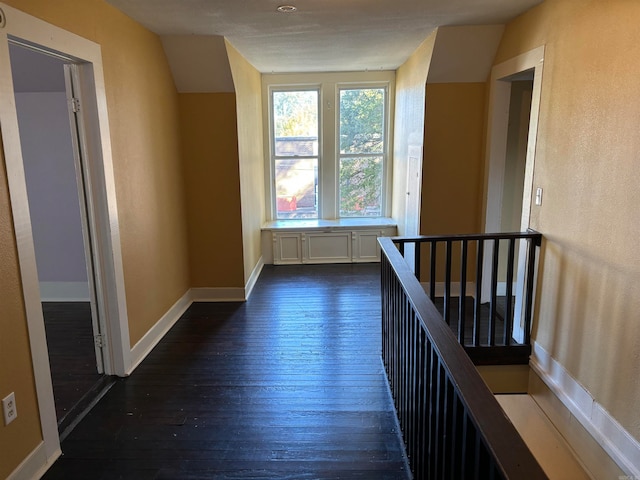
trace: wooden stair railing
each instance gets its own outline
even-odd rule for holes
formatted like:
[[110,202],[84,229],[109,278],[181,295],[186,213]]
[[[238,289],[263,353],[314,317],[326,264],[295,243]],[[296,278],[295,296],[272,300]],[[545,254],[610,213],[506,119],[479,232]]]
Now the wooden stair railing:
[[[513,233],[449,235],[408,237],[393,237],[393,242],[404,257],[408,244],[413,246],[415,276],[420,280],[427,280],[429,297],[439,308],[446,323],[451,326],[459,341],[476,365],[499,364],[528,364],[531,348],[530,334],[533,311],[533,298],[536,273],[536,259],[542,237],[540,233],[531,230],[527,232]],[[514,293],[514,278],[517,273],[515,267],[522,269],[523,289]],[[524,265],[518,265],[517,254],[522,250],[526,259]],[[436,287],[438,276],[442,279],[443,292],[437,294]],[[514,341],[514,322],[516,322],[521,337]],[[515,311],[516,293],[520,296],[519,309]],[[420,273],[424,263],[428,268],[425,277]],[[459,263],[458,271],[453,272],[453,263]],[[485,256],[491,270],[485,271]],[[483,297],[483,283],[488,285],[485,292]],[[475,262],[469,259],[475,255]],[[499,283],[503,291],[499,293]],[[453,295],[454,287],[458,290]],[[453,281],[454,273],[458,274]]]
[[391,239],[381,237],[382,335],[382,356],[406,447],[410,465],[415,479],[527,479],[534,480],[547,478],[543,471],[491,393],[468,356],[427,295]]

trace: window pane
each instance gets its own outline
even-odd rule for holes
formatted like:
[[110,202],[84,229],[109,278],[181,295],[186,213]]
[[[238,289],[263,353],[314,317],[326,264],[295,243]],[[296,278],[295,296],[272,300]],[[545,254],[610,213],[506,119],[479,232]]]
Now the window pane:
[[273,92],[273,115],[275,156],[318,156],[318,91],[285,91],[283,92]]
[[368,216],[381,216],[383,156],[367,156],[365,157],[341,157],[340,162],[340,217]]
[[346,89],[340,91],[340,153],[345,154],[376,153],[383,153],[384,149],[384,98],[385,90],[381,88],[373,88],[371,89]]
[[273,143],[275,156],[274,161],[275,172],[276,212],[277,219],[298,218],[318,218],[318,200],[317,196],[318,174],[318,91],[302,90],[304,91],[273,91],[272,104],[274,135]]
[[317,158],[310,159],[288,158],[280,158],[275,160],[276,189],[276,210],[278,219],[297,218],[318,218],[317,183],[318,162]]
[[340,217],[369,216],[381,216],[383,167],[384,139],[384,118],[385,88],[340,89],[340,158],[339,163]]

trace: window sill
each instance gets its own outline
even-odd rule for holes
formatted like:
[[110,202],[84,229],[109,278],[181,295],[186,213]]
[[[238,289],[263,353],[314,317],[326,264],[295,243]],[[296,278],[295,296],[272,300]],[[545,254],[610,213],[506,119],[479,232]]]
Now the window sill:
[[278,220],[265,223],[262,227],[262,231],[302,231],[333,230],[350,230],[362,228],[367,229],[396,227],[397,223],[394,219],[386,217],[381,217],[377,218],[344,218],[332,220],[315,219],[311,220]]

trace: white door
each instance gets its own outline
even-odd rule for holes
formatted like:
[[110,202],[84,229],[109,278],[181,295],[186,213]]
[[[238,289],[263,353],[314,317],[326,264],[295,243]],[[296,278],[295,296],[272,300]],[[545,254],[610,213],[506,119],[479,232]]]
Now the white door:
[[[405,218],[405,229],[404,236],[411,237],[419,235],[421,206],[422,166],[422,148],[418,146],[410,146],[408,156],[406,191]],[[411,269],[415,272],[415,257],[414,246],[406,243],[405,248],[404,257]]]

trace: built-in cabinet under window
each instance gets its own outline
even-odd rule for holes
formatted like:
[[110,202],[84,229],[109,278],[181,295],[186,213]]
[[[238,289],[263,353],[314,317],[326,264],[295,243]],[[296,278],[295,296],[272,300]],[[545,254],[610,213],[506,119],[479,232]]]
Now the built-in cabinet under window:
[[382,236],[394,236],[396,232],[396,225],[385,219],[378,219],[377,223],[369,222],[360,224],[352,222],[332,221],[302,222],[296,226],[294,221],[289,223],[277,222],[272,222],[263,228],[263,254],[265,258],[265,263],[272,263],[277,265],[296,264],[345,263],[380,262],[380,252],[377,239]]

